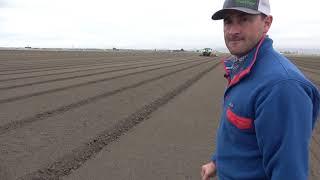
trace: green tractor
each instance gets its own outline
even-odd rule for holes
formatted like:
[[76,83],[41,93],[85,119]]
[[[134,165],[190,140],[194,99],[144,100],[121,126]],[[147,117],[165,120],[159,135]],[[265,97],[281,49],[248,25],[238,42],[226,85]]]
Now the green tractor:
[[212,49],[210,48],[204,48],[202,52],[202,56],[211,56],[212,53]]

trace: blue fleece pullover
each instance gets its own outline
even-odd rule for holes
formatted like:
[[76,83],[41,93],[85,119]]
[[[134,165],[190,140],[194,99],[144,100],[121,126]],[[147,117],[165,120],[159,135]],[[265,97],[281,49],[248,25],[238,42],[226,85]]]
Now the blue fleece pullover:
[[268,37],[264,37],[256,47],[250,51],[244,63],[238,72],[230,72],[230,68],[234,62],[229,59],[224,60],[226,76],[229,82],[224,94],[224,99],[222,113],[217,134],[217,141],[216,151],[212,157],[217,167],[218,180],[308,180],[308,152],[309,145],[319,110],[319,92],[315,85],[311,82],[286,58],[274,50],[272,46],[272,40]]

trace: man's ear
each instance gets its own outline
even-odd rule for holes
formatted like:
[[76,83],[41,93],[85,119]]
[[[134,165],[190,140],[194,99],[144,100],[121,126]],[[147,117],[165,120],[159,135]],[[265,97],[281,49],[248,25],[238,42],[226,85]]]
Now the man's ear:
[[271,26],[273,19],[274,18],[270,15],[268,16],[264,19],[264,33],[266,34],[269,30]]

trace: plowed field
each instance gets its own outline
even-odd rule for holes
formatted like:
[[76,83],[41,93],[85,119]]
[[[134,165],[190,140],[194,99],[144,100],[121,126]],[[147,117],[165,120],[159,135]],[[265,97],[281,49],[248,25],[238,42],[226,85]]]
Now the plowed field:
[[[84,180],[109,179],[200,179],[200,166],[208,161],[214,148],[215,131],[219,120],[221,101],[226,81],[223,77],[223,71],[220,62],[220,57],[202,57],[195,53],[183,52],[145,52],[141,51],[121,52],[55,51],[27,51],[1,50],[0,56],[0,179],[80,179]],[[319,88],[320,84],[320,57],[299,56],[291,58]],[[314,132],[310,149],[311,166],[309,175],[314,179],[320,179],[320,126],[318,125]]]

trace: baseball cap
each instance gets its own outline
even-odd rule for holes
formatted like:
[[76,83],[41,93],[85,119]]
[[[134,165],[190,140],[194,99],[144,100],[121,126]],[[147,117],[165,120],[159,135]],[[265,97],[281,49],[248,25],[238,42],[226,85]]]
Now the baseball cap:
[[224,19],[225,15],[227,10],[236,10],[244,12],[250,14],[258,14],[262,13],[266,15],[270,15],[270,7],[269,0],[225,0],[224,4],[222,9],[214,13],[212,17],[213,20],[217,20]]

